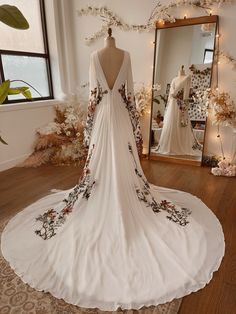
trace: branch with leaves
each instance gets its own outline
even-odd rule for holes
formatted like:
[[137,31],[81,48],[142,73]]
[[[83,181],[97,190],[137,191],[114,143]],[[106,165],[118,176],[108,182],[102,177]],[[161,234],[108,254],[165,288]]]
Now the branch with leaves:
[[178,0],[172,2],[167,5],[162,5],[160,1],[158,1],[149,18],[146,24],[130,24],[123,21],[120,17],[105,6],[98,7],[90,5],[77,11],[79,16],[88,16],[88,15],[100,17],[103,23],[101,29],[85,39],[85,43],[89,44],[101,37],[107,34],[108,27],[116,27],[122,30],[127,31],[131,31],[146,32],[155,29],[156,25],[156,21],[169,22],[173,23],[176,21],[176,17],[172,15],[170,11],[178,7],[188,6],[199,9],[204,10],[209,15],[212,6],[217,5],[219,6],[223,4],[235,2],[235,0]]

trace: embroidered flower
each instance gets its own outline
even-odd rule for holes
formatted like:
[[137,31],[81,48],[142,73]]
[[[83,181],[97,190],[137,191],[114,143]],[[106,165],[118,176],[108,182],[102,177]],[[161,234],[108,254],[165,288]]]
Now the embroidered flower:
[[92,179],[90,169],[88,168],[93,152],[95,146],[94,143],[87,158],[83,171],[82,175],[79,182],[62,202],[65,204],[61,210],[57,211],[53,208],[49,209],[44,213],[36,218],[36,221],[41,223],[41,227],[34,232],[45,240],[49,239],[55,235],[56,235],[56,230],[64,224],[66,220],[66,216],[67,216],[73,211],[73,207],[75,203],[78,199],[79,195],[82,195],[82,198],[88,199],[91,195],[91,191],[95,183]]
[[186,226],[189,222],[187,219],[191,212],[189,209],[185,208],[178,207],[174,204],[171,202],[166,200],[162,200],[159,204],[152,195],[150,186],[146,179],[138,169],[138,167],[135,158],[133,154],[132,147],[130,143],[128,143],[128,149],[132,156],[134,161],[135,169],[134,169],[137,176],[139,177],[140,181],[141,188],[139,187],[135,187],[137,196],[139,200],[146,204],[147,207],[151,207],[153,211],[153,212],[157,213],[161,211],[161,210],[165,211],[169,214],[166,218],[182,226]]
[[87,118],[86,123],[84,130],[84,143],[85,147],[89,147],[90,140],[93,126],[94,121],[94,117],[96,106],[101,102],[104,95],[105,94],[109,93],[108,92],[107,90],[103,90],[99,82],[97,80],[97,87],[90,91],[90,97],[89,101]]

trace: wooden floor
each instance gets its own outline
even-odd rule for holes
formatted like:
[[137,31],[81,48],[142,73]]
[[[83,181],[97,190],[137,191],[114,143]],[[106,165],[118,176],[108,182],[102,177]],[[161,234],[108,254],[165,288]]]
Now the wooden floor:
[[[142,160],[142,164],[145,174],[150,182],[157,185],[181,190],[189,192],[199,197],[212,209],[219,219],[222,224],[225,236],[226,246],[226,252],[219,271],[215,273],[211,282],[203,289],[188,296],[184,297],[179,313],[182,314],[236,314],[236,178],[216,177],[210,174],[209,168],[205,168],[186,165],[179,165],[157,161]],[[39,198],[45,195],[53,188],[62,189],[66,189],[71,187],[77,183],[81,170],[74,167],[66,167],[44,166],[35,169],[13,168],[0,173],[0,220],[14,214],[21,209]]]

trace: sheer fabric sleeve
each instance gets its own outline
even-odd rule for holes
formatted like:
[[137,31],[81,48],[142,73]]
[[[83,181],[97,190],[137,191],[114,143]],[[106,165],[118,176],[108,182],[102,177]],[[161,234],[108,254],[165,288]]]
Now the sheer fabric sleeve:
[[87,110],[87,117],[85,126],[84,131],[84,145],[87,149],[89,146],[92,129],[94,114],[95,109],[92,97],[93,95],[93,91],[95,90],[96,86],[94,79],[95,74],[94,71],[93,56],[92,53],[90,57],[89,72],[89,100]]
[[127,98],[129,101],[127,105],[127,109],[128,109],[131,122],[135,139],[138,152],[138,153],[140,157],[142,153],[143,143],[141,132],[139,117],[140,117],[139,113],[137,109],[134,93],[134,88],[132,70],[130,55],[128,53],[128,62],[127,71],[128,69],[127,78]]
[[107,89],[103,91],[98,81],[97,80],[94,62],[94,53],[92,53],[90,57],[89,74],[89,99],[87,111],[87,117],[85,126],[84,131],[84,145],[87,149],[89,146],[93,128],[95,112],[96,107],[100,102],[102,99],[103,95],[107,93]]

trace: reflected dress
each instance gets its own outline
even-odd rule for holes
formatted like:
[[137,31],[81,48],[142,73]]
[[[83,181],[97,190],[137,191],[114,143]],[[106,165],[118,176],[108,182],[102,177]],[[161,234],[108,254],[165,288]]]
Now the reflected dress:
[[179,76],[174,78],[171,83],[170,91],[168,99],[168,103],[164,117],[164,121],[161,135],[158,147],[157,147],[156,151],[161,154],[174,155],[179,155],[202,156],[202,147],[196,138],[193,132],[191,123],[188,112],[189,107],[188,104],[190,90],[191,78],[188,74],[188,76]]
[[119,306],[123,309],[137,309],[143,306],[156,305],[178,298],[204,287],[211,280],[213,273],[220,265],[224,252],[224,237],[221,226],[217,218],[199,198],[185,192],[154,186],[147,181],[140,164],[137,149],[141,141],[139,122],[133,94],[133,83],[130,56],[128,52],[124,52],[123,62],[113,88],[109,89],[96,51],[91,55],[90,68],[90,100],[85,131],[85,141],[88,146],[88,157],[81,177],[78,183],[72,189],[57,192],[46,196],[25,208],[9,221],[2,234],[1,247],[3,255],[18,276],[32,287],[50,293],[58,298],[62,298],[69,303],[88,308],[99,308],[103,310],[116,310]]

